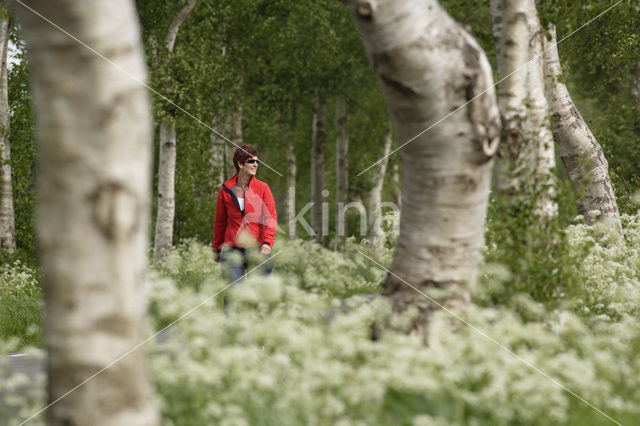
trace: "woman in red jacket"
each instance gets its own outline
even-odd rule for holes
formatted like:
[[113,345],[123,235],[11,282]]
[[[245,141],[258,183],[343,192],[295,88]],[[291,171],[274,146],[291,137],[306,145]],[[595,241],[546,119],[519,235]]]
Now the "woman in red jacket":
[[[269,256],[274,243],[277,224],[277,216],[274,199],[268,185],[255,177],[258,167],[258,153],[252,146],[244,144],[234,152],[233,162],[237,173],[224,183],[219,192],[216,205],[213,240],[214,260],[221,263],[224,274],[230,278],[232,283],[237,283],[242,279],[247,270],[247,258],[248,252],[257,251],[264,257]],[[269,274],[272,268],[271,262],[267,262],[262,273]]]

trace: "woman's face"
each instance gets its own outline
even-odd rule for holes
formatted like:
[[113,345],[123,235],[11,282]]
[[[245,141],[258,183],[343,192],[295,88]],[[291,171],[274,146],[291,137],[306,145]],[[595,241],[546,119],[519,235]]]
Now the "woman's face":
[[258,158],[255,156],[245,162],[244,165],[240,165],[240,169],[250,176],[255,176],[259,165]]

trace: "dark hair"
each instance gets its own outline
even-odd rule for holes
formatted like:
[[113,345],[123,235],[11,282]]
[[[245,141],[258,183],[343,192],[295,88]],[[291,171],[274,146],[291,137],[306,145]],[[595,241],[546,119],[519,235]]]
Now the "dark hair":
[[237,174],[239,171],[238,162],[243,164],[248,160],[254,157],[259,156],[257,150],[248,144],[244,144],[238,148],[235,152],[233,158],[233,163]]

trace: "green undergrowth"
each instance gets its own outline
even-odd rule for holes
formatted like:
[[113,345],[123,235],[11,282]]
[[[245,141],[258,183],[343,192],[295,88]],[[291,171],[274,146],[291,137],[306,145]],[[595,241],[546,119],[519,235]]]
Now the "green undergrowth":
[[36,271],[17,260],[15,263],[0,266],[0,340],[7,339],[15,339],[21,348],[31,346],[41,347],[43,342],[41,328],[41,311],[42,301],[41,292]]

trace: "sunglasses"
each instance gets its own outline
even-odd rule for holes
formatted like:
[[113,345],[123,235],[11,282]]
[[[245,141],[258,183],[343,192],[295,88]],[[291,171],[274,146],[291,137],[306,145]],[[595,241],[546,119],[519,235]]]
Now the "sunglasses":
[[259,164],[259,160],[255,159],[250,159],[245,162],[245,163],[249,164],[253,164],[255,163]]

